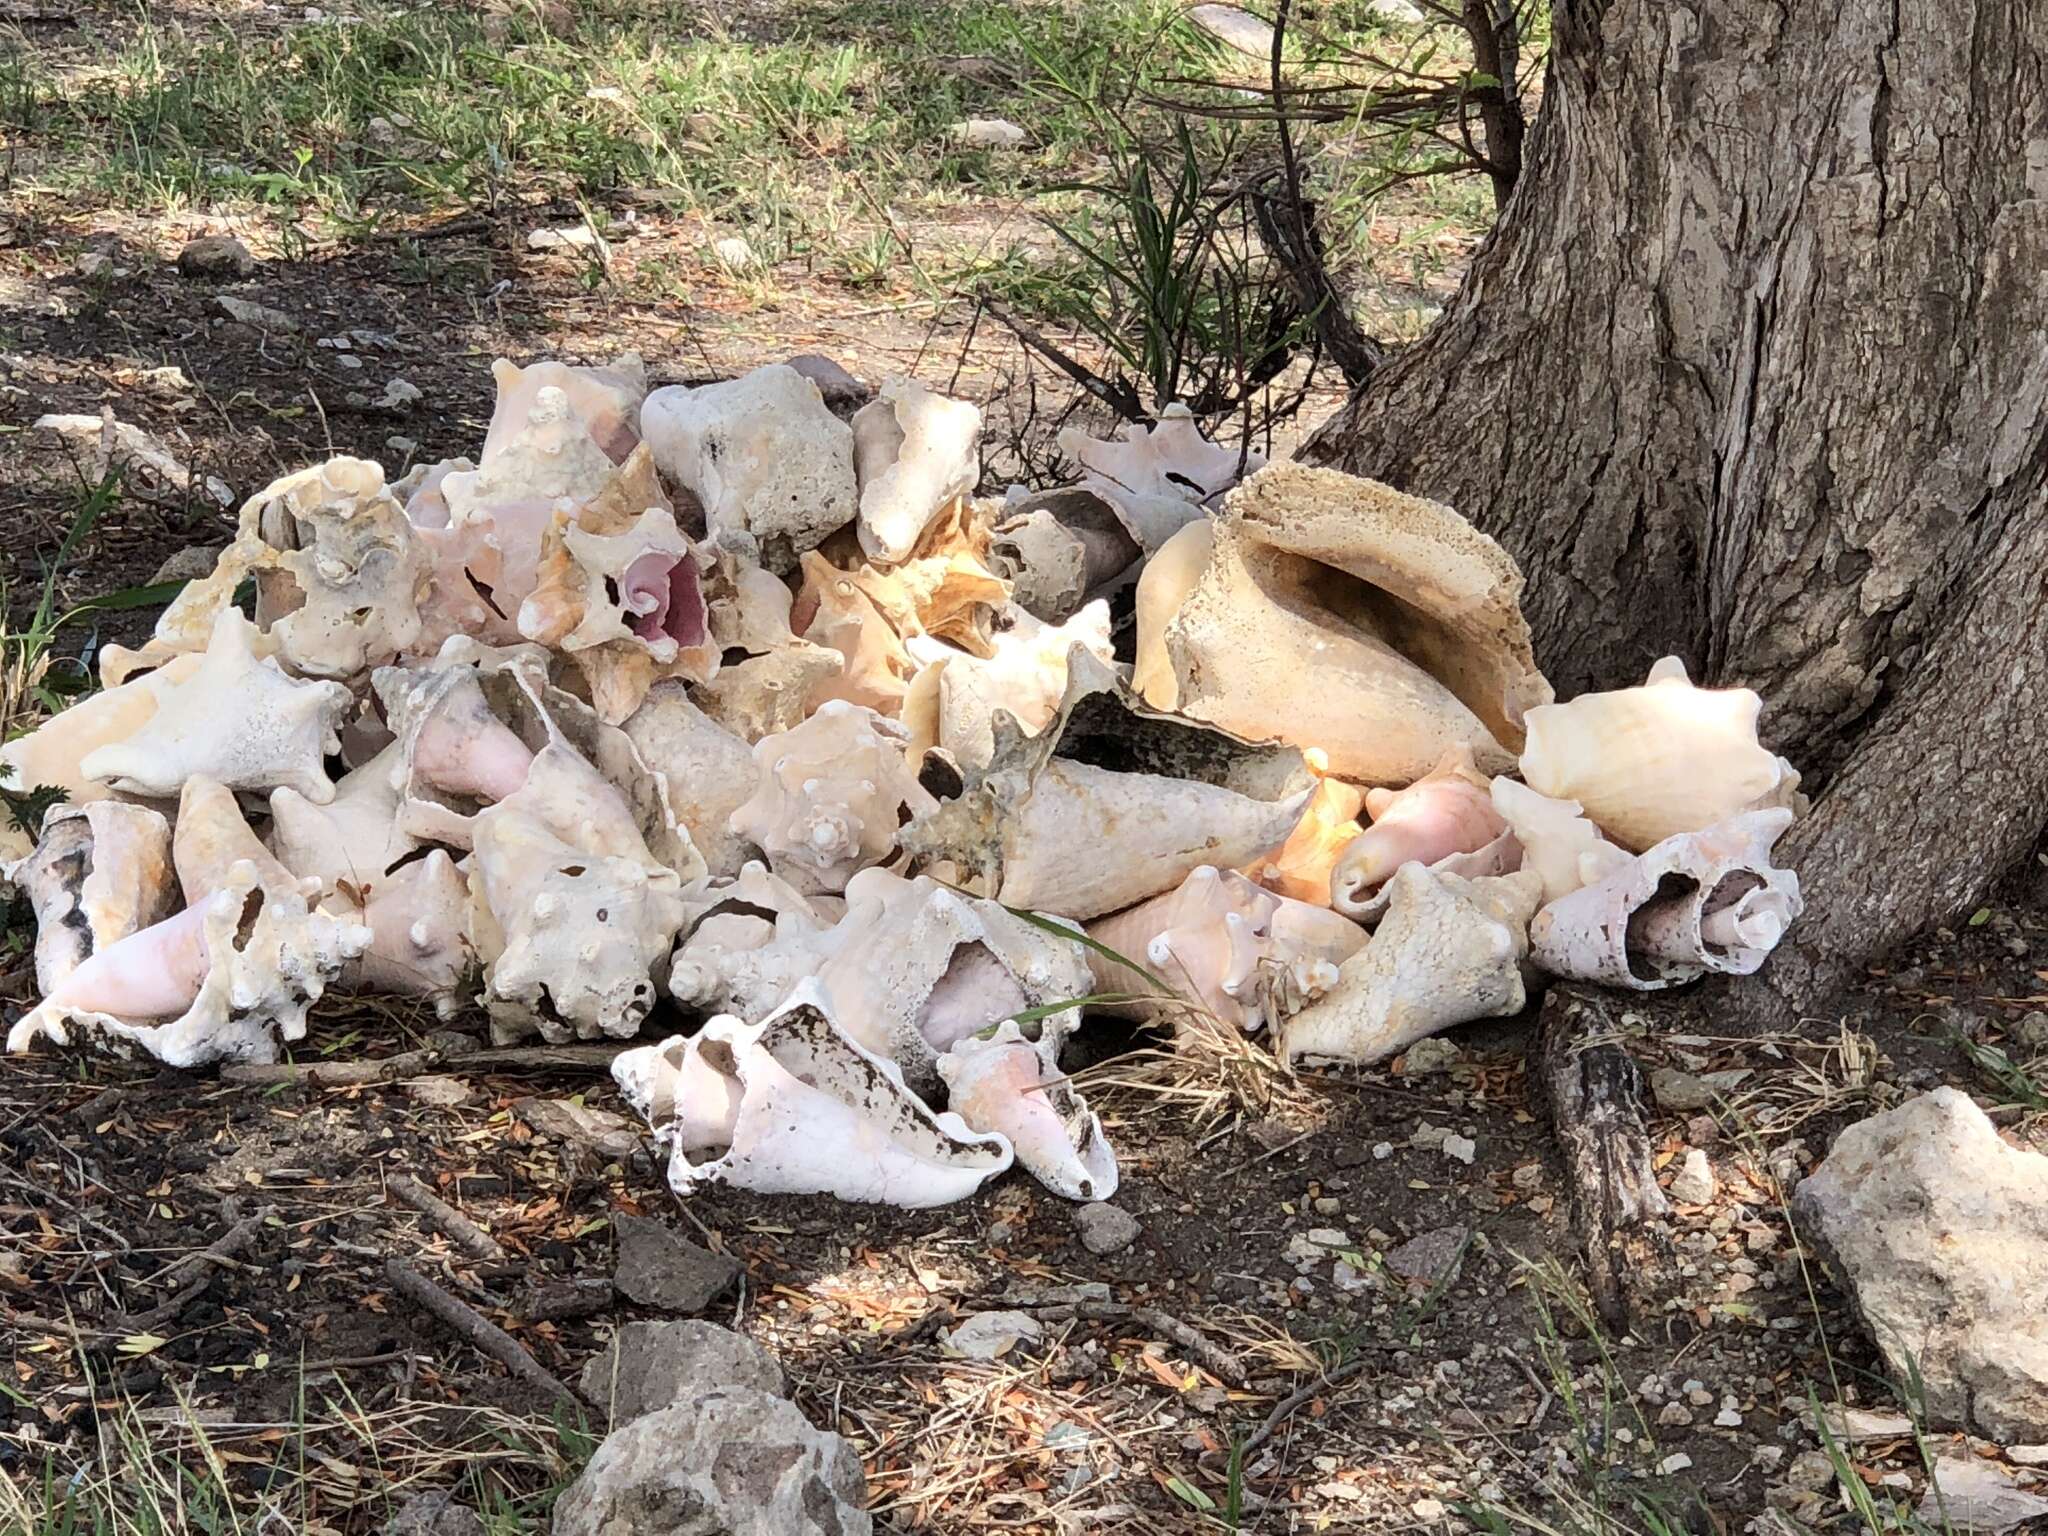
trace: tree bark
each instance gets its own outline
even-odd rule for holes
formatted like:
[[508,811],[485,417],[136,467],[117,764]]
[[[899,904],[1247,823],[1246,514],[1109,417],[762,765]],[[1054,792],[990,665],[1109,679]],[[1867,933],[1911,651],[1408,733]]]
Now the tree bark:
[[1699,680],[1756,687],[1766,699],[1765,739],[1806,771],[1817,806],[1780,844],[1807,887],[1808,913],[1759,979],[1730,1000],[1755,1015],[1815,1005],[1868,955],[1975,901],[2031,847],[2048,816],[2048,7],[2035,0],[1847,0],[1821,7],[1764,0],[1557,0],[1547,91],[1519,182],[1457,299],[1425,341],[1378,371],[1302,453],[1454,504],[1509,548],[1525,569],[1538,653],[1562,695],[1637,681],[1660,654],[1679,653]]

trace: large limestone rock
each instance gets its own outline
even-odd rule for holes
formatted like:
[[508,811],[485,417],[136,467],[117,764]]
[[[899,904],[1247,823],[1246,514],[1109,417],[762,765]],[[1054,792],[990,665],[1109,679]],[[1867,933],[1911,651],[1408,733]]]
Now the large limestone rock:
[[1792,1215],[1845,1282],[1895,1377],[1904,1385],[1917,1369],[1930,1418],[1972,1428],[2004,1444],[2048,1438],[2048,1157],[2012,1148],[1965,1093],[1944,1087],[1844,1130],[1823,1164],[1795,1190]]
[[553,1536],[872,1536],[872,1520],[861,1508],[865,1481],[859,1458],[845,1439],[811,1426],[791,1403],[752,1388],[736,1386],[712,1389],[698,1398],[644,1416],[608,1435],[583,1473],[554,1507]]
[[584,1396],[591,1402],[609,1405],[613,1424],[620,1425],[719,1387],[742,1386],[779,1396],[784,1386],[783,1372],[773,1356],[750,1338],[707,1321],[687,1320],[664,1322],[630,1322],[620,1329],[613,1345],[587,1363],[579,1381]]

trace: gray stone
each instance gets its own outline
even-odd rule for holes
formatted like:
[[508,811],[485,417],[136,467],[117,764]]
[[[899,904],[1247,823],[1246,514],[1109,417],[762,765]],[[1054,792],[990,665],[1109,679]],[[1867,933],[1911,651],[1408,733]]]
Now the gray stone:
[[205,279],[242,279],[253,275],[257,265],[254,256],[238,239],[230,235],[210,235],[191,240],[181,251],[177,259],[179,271],[187,277]]
[[1939,1529],[1997,1533],[2048,1517],[2048,1499],[2020,1488],[2010,1473],[1992,1463],[1970,1456],[1944,1456],[1937,1459],[1931,1475],[1931,1483],[1918,1508],[1920,1519]]
[[779,1397],[784,1391],[784,1375],[774,1356],[756,1342],[730,1329],[700,1319],[656,1322],[631,1322],[620,1328],[611,1346],[585,1364],[579,1383],[586,1400],[609,1407],[614,1427],[722,1387],[741,1386]]
[[970,1360],[991,1361],[1000,1358],[1020,1344],[1036,1342],[1043,1338],[1044,1326],[1028,1313],[1012,1310],[1001,1310],[975,1313],[941,1336],[948,1353]]
[[2010,1147],[1968,1095],[1946,1086],[1851,1126],[1793,1196],[1793,1218],[1841,1277],[1894,1376],[1903,1383],[1917,1370],[1929,1415],[1937,1422],[1966,1425],[2001,1443],[2048,1439],[2048,1291],[2048,1157]]
[[1075,1225],[1084,1247],[1092,1254],[1108,1255],[1129,1247],[1139,1236],[1141,1229],[1137,1219],[1120,1208],[1104,1202],[1095,1202],[1079,1207],[1074,1214]]
[[700,1312],[734,1284],[743,1267],[729,1256],[716,1254],[678,1235],[659,1222],[620,1213],[611,1217],[618,1239],[618,1264],[613,1285],[632,1301],[674,1312]]
[[512,1105],[513,1113],[540,1136],[589,1147],[603,1157],[614,1160],[626,1159],[644,1146],[643,1131],[618,1113],[588,1107],[568,1100],[549,1100],[535,1097],[518,1100]]
[[1450,1226],[1419,1235],[1388,1253],[1384,1261],[1386,1269],[1397,1277],[1413,1285],[1427,1287],[1454,1277],[1462,1261],[1462,1255],[1470,1236],[1469,1229],[1463,1226]]
[[487,1536],[486,1528],[478,1514],[466,1506],[455,1502],[452,1493],[445,1489],[415,1495],[407,1501],[384,1527],[383,1536]]
[[300,328],[299,322],[288,314],[270,306],[228,295],[216,295],[214,303],[228,318],[266,332],[289,334],[297,332]]
[[1711,1164],[1706,1153],[1697,1147],[1688,1151],[1678,1172],[1672,1177],[1667,1188],[1668,1195],[1675,1203],[1687,1205],[1704,1205],[1713,1198],[1716,1186]]
[[1405,1050],[1403,1064],[1403,1076],[1417,1077],[1450,1070],[1463,1060],[1463,1052],[1455,1042],[1440,1036],[1430,1036],[1416,1041]]
[[152,585],[175,581],[186,581],[200,579],[210,574],[214,569],[221,551],[218,547],[202,546],[189,546],[176,552],[165,559],[151,578]]
[[814,1428],[792,1404],[753,1388],[716,1388],[695,1400],[650,1413],[612,1432],[553,1510],[553,1536],[872,1536],[872,1520],[862,1509],[864,1478],[859,1457],[843,1438]]

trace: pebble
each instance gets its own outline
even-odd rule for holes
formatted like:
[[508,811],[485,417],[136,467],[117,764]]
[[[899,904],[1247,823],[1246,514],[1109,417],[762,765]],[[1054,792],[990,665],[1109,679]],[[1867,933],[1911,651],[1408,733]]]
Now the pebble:
[[1335,1215],[1340,1213],[1342,1209],[1342,1201],[1333,1197],[1318,1197],[1312,1202],[1315,1212],[1322,1215]]
[[254,274],[257,264],[251,252],[234,236],[221,234],[199,237],[187,243],[177,256],[177,265],[182,275],[191,278],[246,278]]
[[1739,1427],[1744,1423],[1743,1416],[1735,1407],[1723,1407],[1717,1414],[1713,1422],[1716,1427],[1730,1428]]
[[1444,1517],[1448,1508],[1439,1500],[1432,1498],[1424,1498],[1416,1501],[1410,1506],[1411,1512],[1419,1521],[1435,1521]]
[[963,147],[975,149],[1010,150],[1022,147],[1029,136],[1021,126],[1002,118],[972,118],[952,124],[947,131],[948,138]]
[[761,264],[758,255],[743,237],[729,235],[714,242],[713,251],[719,262],[733,272],[745,272],[753,269]]
[[263,304],[226,295],[216,295],[214,302],[218,309],[230,319],[267,332],[294,333],[300,329],[298,321],[281,310]]
[[1445,1135],[1442,1145],[1442,1150],[1447,1157],[1466,1165],[1472,1164],[1476,1155],[1476,1142],[1471,1138],[1455,1134]]
[[1094,1202],[1078,1208],[1074,1214],[1075,1225],[1082,1244],[1090,1253],[1100,1256],[1109,1255],[1130,1247],[1140,1234],[1141,1228],[1136,1218],[1120,1208],[1104,1202]]
[[1712,1200],[1715,1190],[1715,1180],[1707,1154],[1702,1149],[1694,1148],[1688,1151],[1680,1170],[1670,1181],[1666,1192],[1675,1203],[1686,1205],[1703,1205]]
[[422,400],[422,391],[405,378],[393,378],[386,385],[380,403],[385,409],[404,410]]
[[1666,1404],[1659,1414],[1657,1421],[1661,1426],[1674,1427],[1689,1427],[1693,1422],[1693,1415],[1685,1404],[1675,1401]]
[[1659,1465],[1659,1469],[1662,1474],[1668,1476],[1690,1468],[1693,1464],[1691,1458],[1682,1451],[1666,1457]]
[[1433,1036],[1423,1038],[1408,1047],[1403,1059],[1403,1076],[1416,1077],[1448,1070],[1463,1060],[1463,1053],[1456,1043],[1443,1037]]
[[1385,1161],[1393,1155],[1394,1150],[1393,1143],[1386,1141],[1382,1141],[1375,1144],[1372,1149],[1372,1155],[1375,1161]]

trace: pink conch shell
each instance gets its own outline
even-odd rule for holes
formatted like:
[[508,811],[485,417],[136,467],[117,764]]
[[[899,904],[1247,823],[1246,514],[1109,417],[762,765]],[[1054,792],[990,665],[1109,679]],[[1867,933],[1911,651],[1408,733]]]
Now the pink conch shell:
[[1531,788],[1557,800],[1575,800],[1608,837],[1628,850],[1641,851],[1675,834],[1704,829],[1740,812],[1789,796],[1798,776],[1757,741],[1761,696],[1748,689],[1703,689],[1691,684],[1679,659],[1667,656],[1653,667],[1644,686],[1588,695],[1529,711],[1521,774]]
[[[1251,1033],[1272,1026],[1336,984],[1340,966],[1368,942],[1359,925],[1329,909],[1275,895],[1237,873],[1204,866],[1192,872],[1175,890],[1088,926],[1091,939],[1142,967],[1173,991],[1221,1021]],[[1104,1010],[1148,1017],[1162,1008],[1145,978],[1091,950],[1089,955],[1098,993],[1135,995],[1132,1003],[1106,1006]]]
[[1387,886],[1388,909],[1368,945],[1343,964],[1334,987],[1281,1024],[1277,1045],[1287,1061],[1309,1057],[1367,1064],[1390,1058],[1420,1038],[1469,1020],[1518,1012],[1527,1000],[1521,963],[1528,950],[1529,920],[1541,895],[1542,879],[1532,872],[1470,879],[1411,863],[1401,866]]
[[1708,972],[1748,975],[1759,969],[1803,906],[1796,874],[1770,865],[1771,847],[1794,818],[1791,809],[1775,808],[1738,814],[1702,831],[1673,834],[1596,882],[1560,898],[1537,914],[1530,930],[1534,962],[1552,974],[1638,990],[1656,990],[1682,984]]
[[504,449],[524,428],[543,388],[561,390],[572,416],[614,463],[623,463],[639,441],[636,418],[647,391],[644,366],[638,353],[627,353],[601,368],[572,366],[553,361],[540,361],[522,368],[501,357],[491,366],[498,397],[482,451],[487,456]]
[[103,799],[83,806],[59,806],[48,812],[34,854],[6,870],[7,878],[24,889],[32,903],[37,925],[35,964],[38,989],[45,997],[93,955],[169,916],[175,904],[169,822],[153,809]]
[[1327,775],[1327,761],[1321,752],[1312,748],[1304,753],[1304,759],[1319,776],[1316,792],[1287,841],[1276,852],[1248,866],[1243,872],[1266,888],[1288,898],[1326,907],[1331,904],[1332,873],[1345,848],[1364,831],[1358,820],[1365,802],[1364,791]]
[[1058,448],[1088,471],[1082,483],[1114,506],[1131,537],[1148,555],[1158,550],[1181,526],[1202,515],[1203,504],[1264,464],[1263,455],[1230,449],[1204,440],[1188,407],[1175,402],[1165,409],[1154,427],[1127,426],[1120,440],[1092,440],[1076,427],[1063,428],[1057,435]]
[[[1011,1165],[1013,1152],[1002,1136],[976,1134],[953,1112],[935,1114],[906,1088],[895,1065],[864,1050],[836,1025],[816,991],[806,986],[779,1011],[752,1027],[731,1016],[714,1017],[694,1038],[625,1052],[612,1063],[619,1088],[671,1148],[670,1184],[681,1197],[711,1182],[765,1194],[829,1194],[841,1199],[924,1209],[963,1198]],[[729,1133],[718,1121],[729,1113]]]
[[1330,905],[1349,916],[1374,921],[1385,904],[1374,900],[1398,868],[1409,861],[1438,867],[1461,856],[1484,855],[1484,867],[1475,867],[1471,858],[1447,866],[1453,874],[1504,874],[1519,866],[1519,850],[1491,799],[1489,778],[1475,769],[1469,747],[1452,747],[1433,772],[1400,791],[1373,789],[1364,798],[1373,824],[1347,846],[1332,868]]
[[346,885],[363,890],[420,845],[400,825],[401,796],[394,781],[403,757],[395,742],[338,782],[332,802],[318,806],[290,788],[278,788],[270,797],[272,825],[268,841],[273,853],[295,876],[319,878],[324,894]]
[[125,793],[162,798],[173,796],[193,776],[218,779],[232,788],[265,792],[284,784],[321,804],[331,799],[335,790],[324,769],[324,758],[339,751],[339,726],[354,702],[348,688],[337,682],[300,681],[286,674],[274,659],[257,657],[254,627],[236,610],[226,609],[218,617],[206,652],[198,667],[179,681],[163,684],[156,694],[160,707],[124,740],[110,742],[89,753],[78,765],[81,774]]
[[1099,1201],[1113,1196],[1120,1181],[1115,1157],[1098,1119],[1059,1069],[1056,1035],[1027,1040],[1016,1023],[1005,1020],[992,1035],[965,1038],[937,1060],[937,1071],[946,1084],[948,1106],[971,1130],[1002,1135],[1012,1146],[1017,1161],[1048,1189],[1070,1200]]
[[359,897],[356,903],[338,897],[331,908],[368,926],[372,938],[361,957],[343,970],[340,985],[344,991],[428,997],[444,1017],[452,1016],[462,1005],[459,987],[477,960],[469,936],[472,902],[468,877],[445,852],[436,848],[351,890]]

